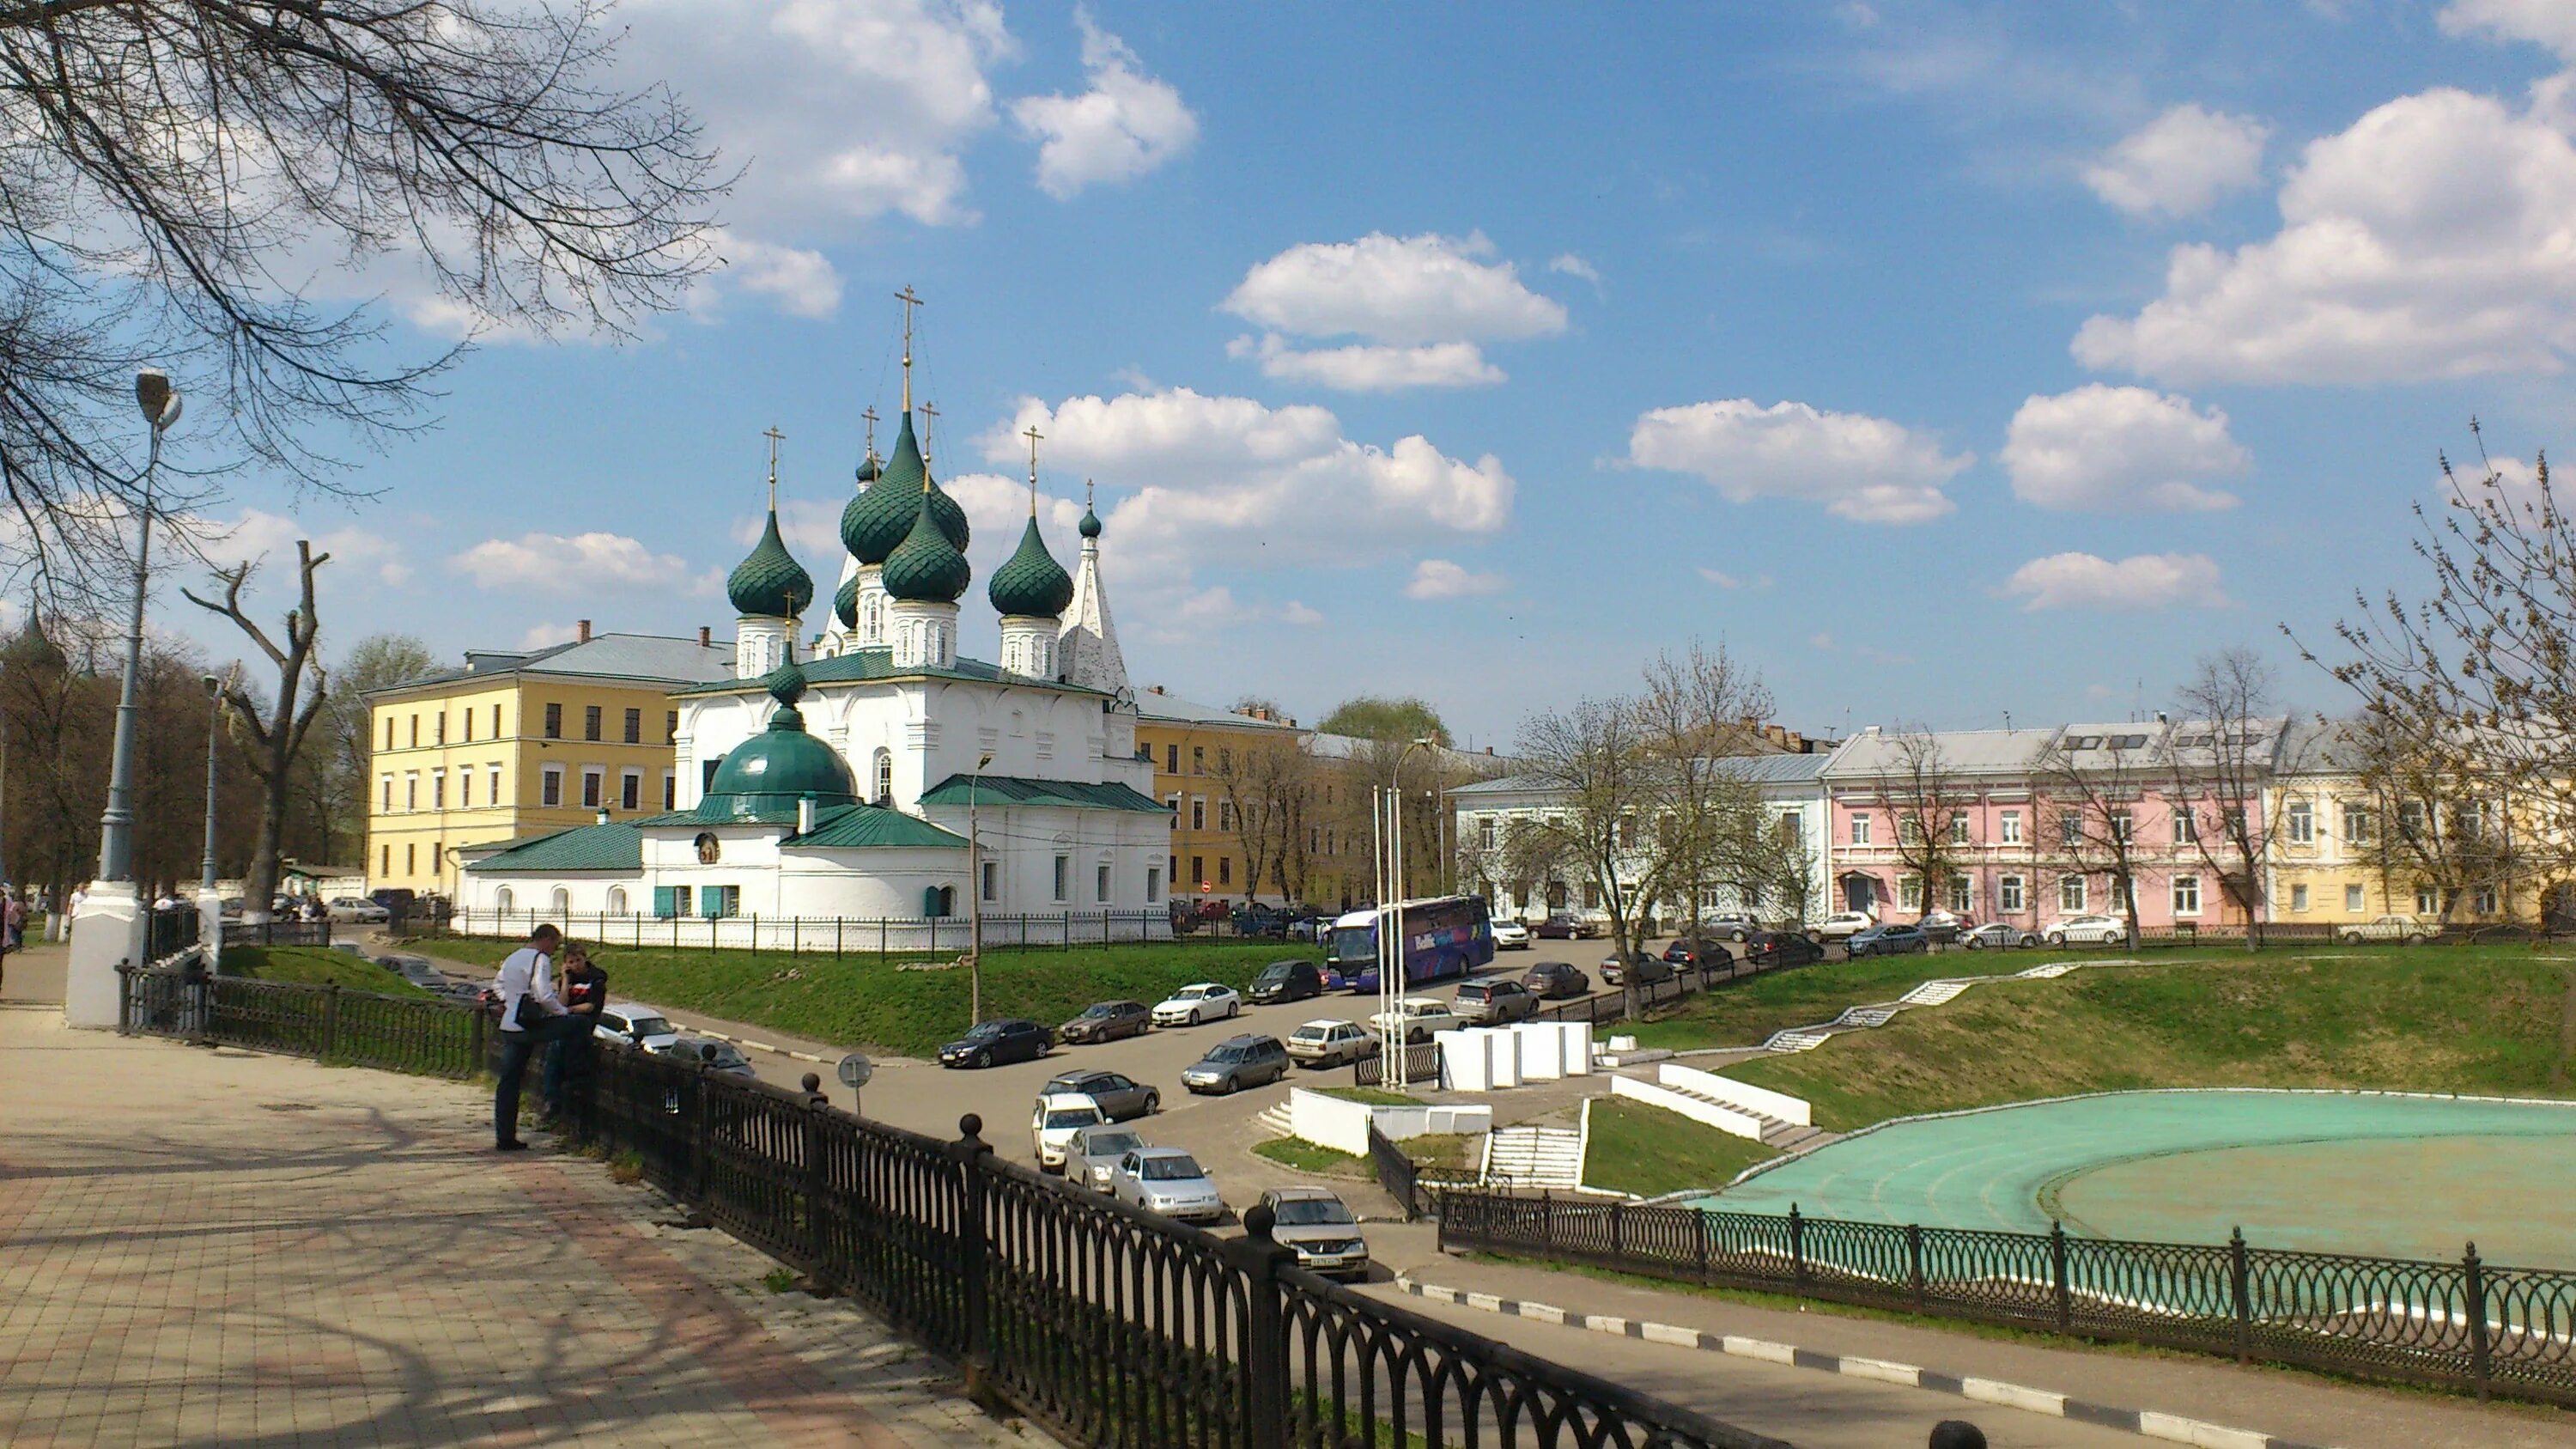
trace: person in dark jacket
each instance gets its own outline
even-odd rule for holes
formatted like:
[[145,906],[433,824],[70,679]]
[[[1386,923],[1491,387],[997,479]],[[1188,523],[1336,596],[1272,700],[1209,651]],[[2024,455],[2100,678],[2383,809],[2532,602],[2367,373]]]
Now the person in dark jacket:
[[607,998],[607,979],[604,972],[593,962],[585,946],[575,943],[564,946],[562,975],[559,993],[568,1014],[585,1024],[586,1029],[562,1039],[552,1048],[559,1059],[551,1064],[548,1079],[565,1084],[588,1075],[593,1057],[596,1024]]

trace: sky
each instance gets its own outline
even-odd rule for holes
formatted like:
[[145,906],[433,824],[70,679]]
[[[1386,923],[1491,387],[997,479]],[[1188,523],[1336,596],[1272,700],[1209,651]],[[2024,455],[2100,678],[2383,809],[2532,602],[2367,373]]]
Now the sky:
[[[2327,648],[2356,594],[2419,588],[2412,508],[2439,505],[2439,459],[2488,449],[2511,479],[2561,435],[2576,344],[2576,6],[2545,0],[1592,6],[1020,4],[975,0],[624,0],[622,73],[673,84],[742,177],[721,210],[723,269],[628,345],[479,332],[429,430],[364,457],[356,504],[242,480],[216,516],[282,577],[298,535],[325,543],[324,647],[399,630],[446,654],[564,640],[581,617],[606,630],[731,633],[721,578],[756,537],[772,425],[790,544],[827,601],[843,556],[835,532],[873,405],[886,440],[900,399],[901,287],[922,295],[914,390],[937,407],[932,467],[974,519],[963,648],[989,658],[997,632],[982,589],[1028,513],[1026,428],[1038,428],[1042,527],[1070,568],[1086,479],[1097,489],[1109,590],[1135,682],[1218,704],[1257,694],[1309,721],[1358,692],[1422,694],[1465,740],[1507,747],[1528,714],[1631,688],[1656,651],[1719,642],[1765,675],[1788,726],[1831,736],[1874,722],[1958,728],[2124,716],[2166,705],[2201,653],[2243,644],[2274,658],[2293,703],[2334,709],[2338,690],[2283,634]],[[383,267],[346,285],[375,292],[397,342],[431,353],[471,322]],[[234,649],[164,591],[157,621]]]

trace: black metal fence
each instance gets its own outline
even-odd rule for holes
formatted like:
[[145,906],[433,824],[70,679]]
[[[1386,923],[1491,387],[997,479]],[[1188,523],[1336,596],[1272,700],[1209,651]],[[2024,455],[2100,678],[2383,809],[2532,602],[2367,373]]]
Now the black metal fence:
[[2454,1263],[2252,1248],[2240,1233],[2218,1246],[2134,1242],[2036,1234],[1948,1229],[1722,1212],[1442,1190],[1436,1201],[1442,1249],[1480,1249],[1599,1266],[1682,1281],[1791,1292],[1805,1297],[2203,1351],[2370,1378],[2408,1381],[2576,1405],[2576,1272],[2498,1267],[2469,1252]]
[[[840,917],[672,916],[527,910],[424,909],[414,905],[389,924],[391,934],[430,938],[451,937],[522,938],[541,924],[556,924],[571,938],[603,944],[644,948],[769,951],[797,954],[931,954],[964,952],[975,939],[975,924],[966,916],[844,918]],[[1230,919],[1185,920],[1157,908],[1143,911],[1072,911],[985,915],[980,926],[984,950],[1054,950],[1170,939],[1283,940],[1276,932],[1240,931]],[[1289,949],[1308,947],[1306,942],[1289,940]]]
[[[1410,1043],[1402,1049],[1403,1070],[1401,1075],[1405,1084],[1435,1090],[1443,1085],[1440,1050],[1435,1042]],[[1354,1085],[1364,1087],[1383,1086],[1395,1080],[1397,1074],[1389,1069],[1387,1056],[1381,1051],[1353,1060]]]
[[1396,1143],[1379,1132],[1372,1119],[1368,1127],[1367,1137],[1374,1174],[1381,1187],[1397,1202],[1405,1221],[1413,1221],[1422,1215],[1420,1169]]
[[275,945],[327,947],[332,943],[332,923],[327,919],[315,921],[273,919],[257,922],[235,920],[222,923],[222,943],[227,946],[242,945],[270,946]]
[[120,1018],[126,1031],[169,1036],[307,1057],[332,1063],[464,1078],[484,1070],[488,1038],[486,1017],[471,1005],[435,999],[383,995],[327,985],[269,982],[239,976],[209,975],[194,967],[184,970],[120,970]]
[[195,906],[177,906],[165,908],[154,908],[149,911],[146,924],[145,964],[164,961],[198,943],[202,930],[201,915]]

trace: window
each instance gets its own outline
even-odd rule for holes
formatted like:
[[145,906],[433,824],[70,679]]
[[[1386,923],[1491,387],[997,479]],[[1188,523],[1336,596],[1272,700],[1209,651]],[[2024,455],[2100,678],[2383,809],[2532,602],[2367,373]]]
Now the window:
[[459,802],[460,808],[471,808],[473,791],[472,786],[474,776],[470,766],[458,770]]
[[568,915],[570,908],[568,887],[557,886],[550,892],[548,912],[559,917]]
[[1864,847],[1871,844],[1871,817],[1865,814],[1855,814],[1849,819],[1850,845]]
[[514,909],[514,893],[510,887],[504,886],[498,890],[496,897],[496,906],[501,913],[506,914]]
[[406,844],[405,865],[405,875],[415,874],[417,870],[416,844]]
[[1803,816],[1793,811],[1778,816],[1776,831],[1776,840],[1779,845],[1791,848],[1803,847]]
[[654,916],[662,920],[691,914],[692,888],[687,886],[666,887],[655,887]]
[[1165,802],[1170,819],[1171,828],[1176,830],[1180,827],[1182,796],[1174,794],[1166,797]]
[[1190,859],[1190,881],[1199,886],[1206,886],[1207,880],[1203,856],[1193,855]]
[[638,708],[627,708],[623,715],[624,743],[637,744],[641,743],[641,721],[642,711]]
[[2088,883],[2084,877],[2071,875],[2059,878],[2060,912],[2069,914],[2082,913],[2088,909]]
[[1166,747],[1166,762],[1165,773],[1177,775],[1180,771],[1179,760],[1179,745],[1169,743]]
[[2172,844],[2185,845],[2196,843],[2197,838],[2196,815],[2191,807],[2184,805],[2175,808],[2172,812]]
[[1190,817],[1191,821],[1190,828],[1194,831],[1204,831],[1206,827],[1206,802],[1204,797],[1193,796],[1191,800]]
[[2006,913],[2019,913],[2026,909],[2025,878],[2019,875],[2005,875],[2000,878],[1998,884],[1998,909]]
[[420,745],[420,716],[414,712],[409,718],[409,743],[411,747],[416,748]]
[[435,875],[441,872],[443,868],[443,842],[432,842],[431,874]]
[[2435,888],[2428,884],[2419,884],[2415,891],[2415,914],[2426,916],[2438,914],[2438,903]]
[[433,717],[433,743],[443,746],[446,742],[446,718],[443,707]]
[[603,801],[604,771],[598,767],[585,767],[582,776],[582,786],[581,805],[587,809],[596,809]]
[[409,811],[419,809],[419,775],[415,772],[405,774],[405,809]]
[[1231,832],[1235,827],[1234,809],[1231,800],[1219,800],[1219,830]]
[[549,703],[544,706],[543,738],[558,739],[562,738],[562,705],[558,703]]
[[665,730],[666,743],[676,743],[676,738],[679,719],[678,710],[666,711]]
[[[382,861],[380,874],[387,877],[391,877],[391,844],[386,844],[381,847]],[[391,724],[389,719],[388,724],[388,734],[390,746]]]
[[460,712],[460,721],[462,729],[461,741],[467,743],[473,742],[474,719],[472,709],[468,707]]
[[1953,912],[1964,916],[1973,912],[1973,886],[1971,881],[1963,877],[1953,877],[1948,883],[1947,908]]
[[493,738],[498,739],[502,736],[502,706],[496,702],[492,707],[492,720],[491,733]]
[[662,803],[661,807],[664,812],[670,812],[677,809],[676,793],[676,775],[675,771],[665,770],[662,776]]
[[872,799],[881,803],[891,800],[893,778],[891,753],[888,749],[881,748],[874,752],[872,769],[873,789]]
[[389,773],[381,776],[382,790],[382,809],[386,812],[391,812],[393,803],[393,776]]
[[980,884],[981,898],[988,903],[997,902],[999,897],[999,866],[997,861],[987,861],[981,863]]
[[1230,748],[1220,747],[1218,754],[1218,769],[1220,774],[1231,774],[1232,766]]
[[431,774],[432,798],[432,809],[442,810],[446,809],[446,778],[443,770],[434,770]]
[[1923,878],[1913,875],[1900,877],[1898,884],[1899,908],[1910,911],[1921,911],[1924,905]]
[[395,748],[395,722],[392,716],[388,715],[385,719],[384,738],[384,749],[389,751]]
[[2145,746],[2148,738],[2145,734],[2122,734],[2108,737],[2108,748],[2115,751],[2122,751],[2140,749]]
[[547,807],[560,807],[563,802],[563,770],[561,766],[548,765],[543,769],[541,791],[541,805]]
[[721,763],[721,758],[709,758],[701,761],[701,795],[703,796],[711,787],[713,779]]
[[641,770],[629,768],[621,773],[620,808],[630,811],[641,809],[643,776]]
[[2358,914],[2365,910],[2365,892],[2363,886],[2356,884],[2347,884],[2344,889],[2344,908],[2347,913]]
[[1059,903],[1066,902],[1069,898],[1070,856],[1058,853],[1053,859],[1053,899]]
[[2134,822],[2133,813],[2125,808],[2111,813],[2109,817],[2110,830],[2114,839],[2125,843],[2134,839]]
[[2309,908],[2309,887],[2304,884],[2294,884],[2291,889],[2290,909],[2294,912],[2306,912]]
[[1112,890],[1112,877],[1110,864],[1104,862],[1097,865],[1095,875],[1095,902],[1105,905],[1111,900]]
[[2358,845],[2370,843],[2372,835],[2372,813],[2366,805],[2355,802],[2348,802],[2342,806],[2343,834],[2347,844]]
[[2401,838],[2410,841],[2420,838],[2425,823],[2425,812],[2422,803],[2409,801],[2400,804],[2398,811],[2398,822]]
[[[701,914],[708,918],[732,918],[740,914],[740,885],[722,885],[703,887],[698,891]],[[946,911],[944,907],[938,914],[945,915]]]
[[1899,817],[1898,826],[1900,844],[1908,846],[1918,845],[1923,841],[1925,833],[1919,816],[1907,815]]
[[2062,848],[2071,848],[2081,844],[2083,823],[2080,813],[2061,813],[2058,817],[2060,844]]
[[504,803],[502,788],[502,766],[496,762],[487,766],[487,781],[488,789],[487,798],[491,804],[497,806]]
[[628,900],[625,890],[622,886],[611,886],[606,894],[606,913],[612,915],[628,915]]
[[1495,817],[1487,814],[1478,818],[1478,832],[1480,846],[1489,850],[1495,847],[1497,838],[1497,823]]
[[1218,864],[1218,884],[1222,886],[1231,885],[1231,866],[1232,858],[1228,856],[1220,856]]
[[1179,865],[1177,855],[1167,856],[1170,877],[1176,881],[1179,877]]
[[2171,897],[2172,911],[2175,916],[2196,916],[2200,913],[2201,903],[2200,881],[2198,875],[2178,875],[2171,881]]
[[2480,886],[2474,894],[2472,910],[2476,914],[2482,916],[2491,916],[2497,913],[2498,897],[2496,889],[2492,886]]
[[1162,872],[1160,868],[1148,866],[1146,874],[1146,901],[1148,905],[1157,904],[1161,900]]
[[2023,842],[2021,813],[2016,810],[2007,810],[2000,813],[1998,820],[1998,829],[2000,842],[2007,845],[2017,845]]
[[602,739],[602,719],[603,711],[601,705],[584,706],[584,740],[595,742]]
[[2312,844],[2315,839],[2315,818],[2312,803],[2305,801],[2298,801],[2291,804],[2286,814],[2286,825],[2290,841],[2295,844]]
[[1966,845],[1970,843],[1970,823],[1965,813],[1954,814],[1950,822],[1949,833],[1950,843],[1957,845]]

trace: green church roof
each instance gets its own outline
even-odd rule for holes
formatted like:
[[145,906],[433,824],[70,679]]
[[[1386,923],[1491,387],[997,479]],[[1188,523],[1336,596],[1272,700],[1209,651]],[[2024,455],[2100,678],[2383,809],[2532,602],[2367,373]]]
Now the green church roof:
[[1046,549],[1033,512],[1016,551],[994,574],[988,585],[988,599],[1001,616],[1055,617],[1061,614],[1071,601],[1073,589],[1071,578]]
[[867,803],[819,811],[814,830],[785,837],[781,845],[825,849],[881,848],[934,848],[965,849],[967,839],[914,816]]
[[845,629],[856,629],[857,578],[853,576],[841,583],[834,596],[834,614]]
[[615,822],[566,829],[522,841],[464,868],[477,873],[534,873],[557,874],[600,871],[641,871],[641,836],[635,822]]
[[765,732],[735,747],[719,764],[697,812],[702,819],[718,817],[745,819],[773,816],[781,810],[792,812],[800,800],[811,799],[822,805],[857,803],[856,780],[847,763],[827,744],[807,733],[796,705],[808,682],[801,668],[790,661],[764,681],[779,704]]
[[971,802],[987,805],[1018,805],[1160,813],[1167,813],[1167,806],[1122,783],[1085,783],[1010,776],[954,774],[919,797],[922,805],[965,806]]
[[961,554],[969,544],[970,532],[963,507],[931,481],[914,433],[909,411],[901,419],[893,453],[866,490],[844,508],[841,533],[846,548],[863,564],[883,564],[908,536],[917,515],[926,507],[949,543]]
[[916,512],[912,527],[903,540],[884,560],[882,582],[889,597],[900,601],[954,603],[971,583],[972,571],[962,551],[938,526],[934,510],[927,505],[930,498],[944,495],[924,493],[924,506]]
[[774,505],[766,520],[763,535],[751,553],[732,572],[728,579],[728,596],[740,617],[798,619],[812,600],[814,591],[811,577],[788,552],[782,539]]

